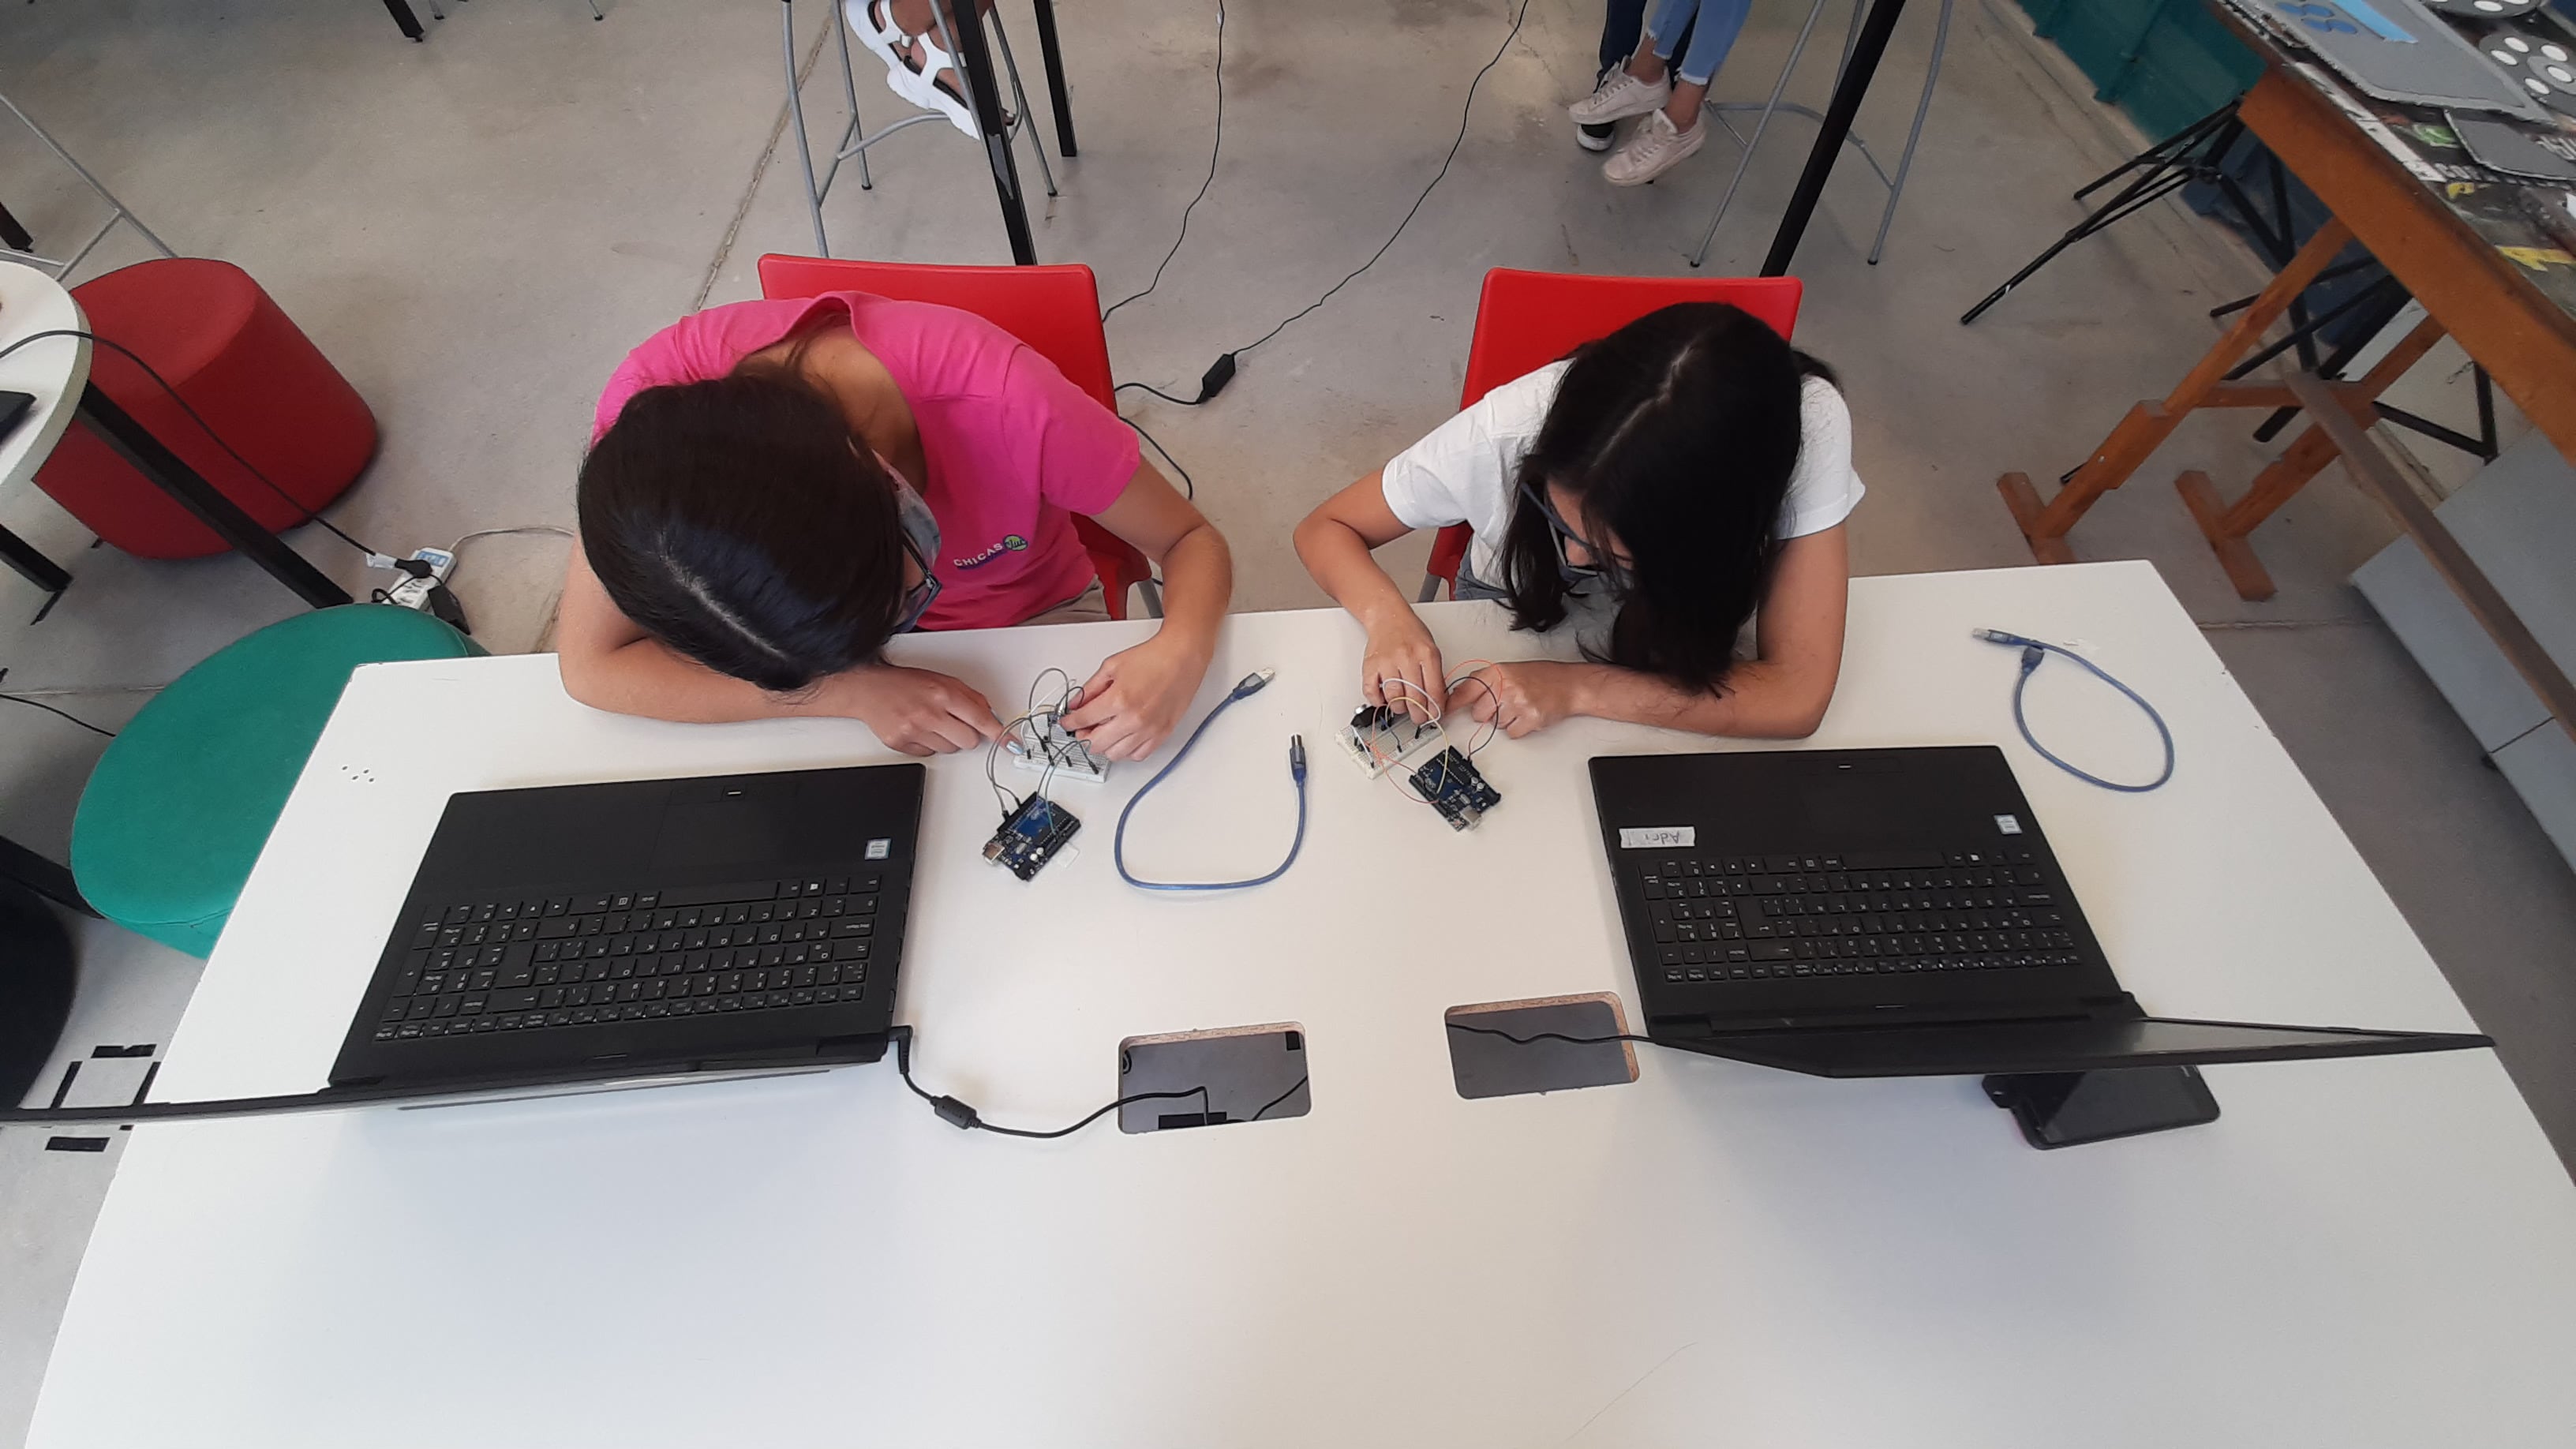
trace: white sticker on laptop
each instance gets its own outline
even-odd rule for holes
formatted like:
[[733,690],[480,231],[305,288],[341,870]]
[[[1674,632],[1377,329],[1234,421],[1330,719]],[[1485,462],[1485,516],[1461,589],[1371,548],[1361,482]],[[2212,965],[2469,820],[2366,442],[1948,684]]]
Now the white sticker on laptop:
[[2000,832],[2006,835],[2018,835],[2023,833],[2023,828],[2017,817],[2011,814],[1999,814],[1993,817]]
[[892,843],[890,838],[876,838],[868,841],[865,850],[865,858],[869,860],[883,860],[889,858]]
[[1619,831],[1621,849],[1659,849],[1695,847],[1695,826],[1676,826],[1667,827],[1623,828]]

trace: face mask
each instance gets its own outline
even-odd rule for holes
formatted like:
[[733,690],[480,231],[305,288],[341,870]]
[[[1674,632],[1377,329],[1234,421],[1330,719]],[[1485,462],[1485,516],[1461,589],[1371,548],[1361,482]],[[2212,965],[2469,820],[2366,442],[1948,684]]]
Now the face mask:
[[895,489],[904,550],[922,573],[921,581],[907,592],[894,632],[913,630],[941,592],[942,585],[932,571],[931,561],[937,557],[942,542],[939,524],[924,500],[911,488],[891,466],[886,467]]

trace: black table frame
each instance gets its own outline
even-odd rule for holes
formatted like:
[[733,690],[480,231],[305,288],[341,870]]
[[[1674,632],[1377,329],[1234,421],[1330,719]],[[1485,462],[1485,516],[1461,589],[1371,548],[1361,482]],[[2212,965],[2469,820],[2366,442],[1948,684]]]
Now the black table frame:
[[1906,0],[1873,0],[1854,42],[1849,59],[1838,78],[1817,135],[1791,199],[1783,213],[1759,276],[1785,276],[1884,54],[1890,36],[1903,11]]
[[[352,603],[350,595],[181,459],[92,382],[86,382],[75,415],[151,483],[314,608]],[[47,592],[47,599],[35,618],[42,620],[72,581],[69,572],[8,530],[0,528],[0,560]]]

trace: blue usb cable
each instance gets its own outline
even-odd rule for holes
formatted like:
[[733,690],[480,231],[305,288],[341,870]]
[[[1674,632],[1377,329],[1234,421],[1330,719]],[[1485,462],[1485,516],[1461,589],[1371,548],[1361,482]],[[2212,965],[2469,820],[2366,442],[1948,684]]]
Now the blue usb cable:
[[[1994,644],[2022,648],[2022,657],[2011,700],[2013,717],[2024,741],[2045,760],[2079,779],[2102,788],[2125,793],[2143,793],[2157,789],[2171,779],[2176,766],[2176,747],[2171,733],[2155,708],[2134,690],[2081,655],[2062,646],[1998,630],[1980,629],[1973,631],[1974,637]],[[2137,704],[2153,724],[2161,740],[2164,754],[2163,769],[2154,780],[2144,784],[2126,784],[2103,779],[2075,766],[2041,745],[2032,733],[2024,714],[2024,692],[2029,678],[2051,652],[2070,659]]]
[[1295,837],[1286,858],[1274,869],[1256,878],[1225,882],[1165,882],[1140,879],[1130,872],[1124,861],[1124,840],[1131,814],[1138,804],[1181,764],[1207,729],[1228,707],[1265,687],[1275,676],[1275,671],[1265,668],[1247,676],[1207,714],[1172,759],[1140,788],[1121,811],[1114,836],[1113,857],[1119,876],[1130,885],[1145,890],[1176,891],[1215,891],[1241,889],[1265,884],[1280,878],[1294,864],[1302,848],[1307,820],[1307,763],[1301,736],[1292,735],[1289,765],[1297,796],[1298,813]]

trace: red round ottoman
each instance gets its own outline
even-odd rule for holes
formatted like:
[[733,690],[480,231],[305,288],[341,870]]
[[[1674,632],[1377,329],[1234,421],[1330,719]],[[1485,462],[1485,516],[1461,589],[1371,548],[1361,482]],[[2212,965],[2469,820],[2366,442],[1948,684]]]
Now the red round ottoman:
[[[221,438],[295,501],[290,503],[240,464],[132,360],[106,345],[93,345],[91,382],[259,523],[275,532],[291,527],[345,491],[370,459],[377,441],[376,423],[362,398],[245,271],[226,262],[177,257],[148,261],[107,274],[72,289],[93,333],[130,347],[167,381]],[[222,539],[149,482],[84,426],[67,432],[35,477],[39,486],[103,540],[131,554],[152,558],[191,558],[225,551]]]

